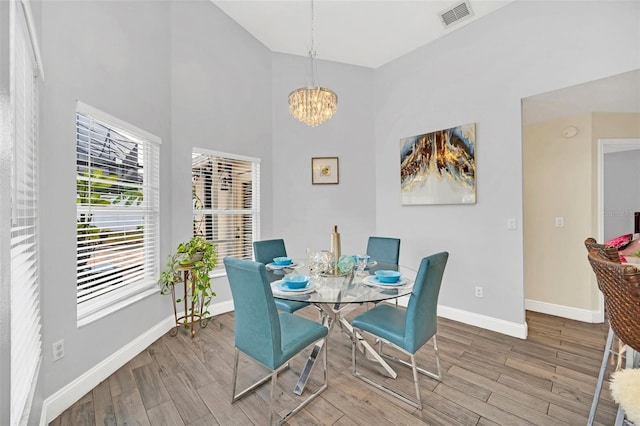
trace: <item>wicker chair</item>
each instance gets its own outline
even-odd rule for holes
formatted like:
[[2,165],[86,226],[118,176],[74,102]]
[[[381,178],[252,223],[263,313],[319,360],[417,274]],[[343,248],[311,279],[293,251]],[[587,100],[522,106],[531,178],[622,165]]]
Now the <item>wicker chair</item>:
[[602,244],[597,243],[595,239],[591,237],[586,239],[584,243],[587,250],[589,252],[594,249],[596,249],[599,255],[603,258],[619,264],[620,262],[620,257],[618,251],[614,246]]
[[604,296],[606,309],[610,325],[613,329],[615,334],[625,343],[635,350],[640,352],[640,271],[635,266],[603,259],[591,250],[589,260],[597,278],[599,288]]
[[588,426],[593,423],[608,358],[611,352],[611,345],[614,333],[626,346],[636,351],[640,351],[640,271],[634,266],[620,263],[616,252],[614,258],[612,251],[605,246],[597,244],[589,250],[588,259],[596,276],[599,289],[604,295],[605,306],[610,327],[595,394],[588,421]]

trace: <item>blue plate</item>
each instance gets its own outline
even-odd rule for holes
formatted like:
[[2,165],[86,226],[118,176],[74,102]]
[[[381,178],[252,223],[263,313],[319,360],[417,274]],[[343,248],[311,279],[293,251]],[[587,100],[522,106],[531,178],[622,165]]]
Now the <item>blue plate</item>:
[[295,268],[299,266],[299,264],[295,262],[292,262],[292,263],[285,265],[278,265],[274,263],[269,263],[265,265],[268,269],[269,268],[273,270],[291,268]]
[[385,283],[378,280],[376,276],[371,275],[367,277],[366,278],[367,282],[370,284],[378,286],[384,286],[388,287],[399,286],[406,284],[407,284],[407,280],[402,278],[400,278],[397,282],[391,283]]
[[315,284],[313,282],[309,281],[305,287],[295,289],[289,288],[289,286],[284,281],[280,281],[276,284],[276,288],[280,291],[285,292],[302,292],[310,290],[314,288],[315,288]]

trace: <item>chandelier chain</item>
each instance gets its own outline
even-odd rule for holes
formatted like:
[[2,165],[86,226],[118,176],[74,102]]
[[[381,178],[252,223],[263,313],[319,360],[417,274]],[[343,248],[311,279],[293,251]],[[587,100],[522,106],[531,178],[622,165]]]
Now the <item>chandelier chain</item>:
[[316,52],[314,48],[314,23],[315,17],[314,6],[314,2],[315,1],[311,0],[311,44],[309,54],[310,60],[309,67],[310,65],[309,72],[310,72],[309,87],[317,87],[319,86],[317,74],[316,56]]
[[289,111],[291,115],[300,121],[314,127],[329,119],[334,115],[337,105],[337,95],[332,90],[319,86],[317,78],[316,60],[315,62],[316,53],[314,49],[314,22],[315,18],[314,7],[314,1],[311,0],[311,45],[309,53],[311,82],[305,87],[297,89],[289,94]]

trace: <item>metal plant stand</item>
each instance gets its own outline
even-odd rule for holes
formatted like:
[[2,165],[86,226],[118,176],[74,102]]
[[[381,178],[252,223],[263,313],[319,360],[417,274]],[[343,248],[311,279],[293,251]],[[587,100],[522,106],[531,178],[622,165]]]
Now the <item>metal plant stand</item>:
[[[184,295],[183,300],[184,308],[183,315],[178,316],[178,303],[175,296],[175,285],[171,286],[171,294],[174,302],[173,306],[174,310],[175,326],[170,332],[170,336],[176,336],[178,332],[178,327],[183,326],[190,329],[190,333],[192,338],[196,335],[195,324],[199,322],[201,328],[205,328],[208,322],[208,318],[202,316],[204,301],[203,297],[196,298],[192,297],[195,292],[195,275],[193,267],[185,265],[178,268],[177,271],[182,274],[184,289]],[[199,304],[198,310],[195,308]]]

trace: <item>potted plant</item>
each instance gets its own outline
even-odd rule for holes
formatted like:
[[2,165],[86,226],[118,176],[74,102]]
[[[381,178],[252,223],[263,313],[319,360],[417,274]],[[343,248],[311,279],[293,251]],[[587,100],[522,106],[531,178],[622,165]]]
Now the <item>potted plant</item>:
[[[180,323],[186,326],[191,324],[196,316],[200,319],[202,328],[206,326],[206,317],[210,314],[208,307],[212,299],[217,294],[212,290],[209,273],[217,263],[216,246],[201,237],[193,237],[189,242],[179,244],[174,253],[170,256],[164,268],[161,272],[158,283],[161,287],[161,294],[172,294],[175,299],[174,312],[176,316],[176,327],[179,323],[175,306],[184,301],[180,296],[176,296],[175,287],[176,283],[184,282],[185,272],[186,270],[193,281],[187,288],[187,294],[184,295],[185,299],[185,306],[184,321]],[[188,300],[192,302],[192,311],[186,312]],[[186,320],[191,315],[191,321]],[[192,336],[194,331],[192,326]]]

